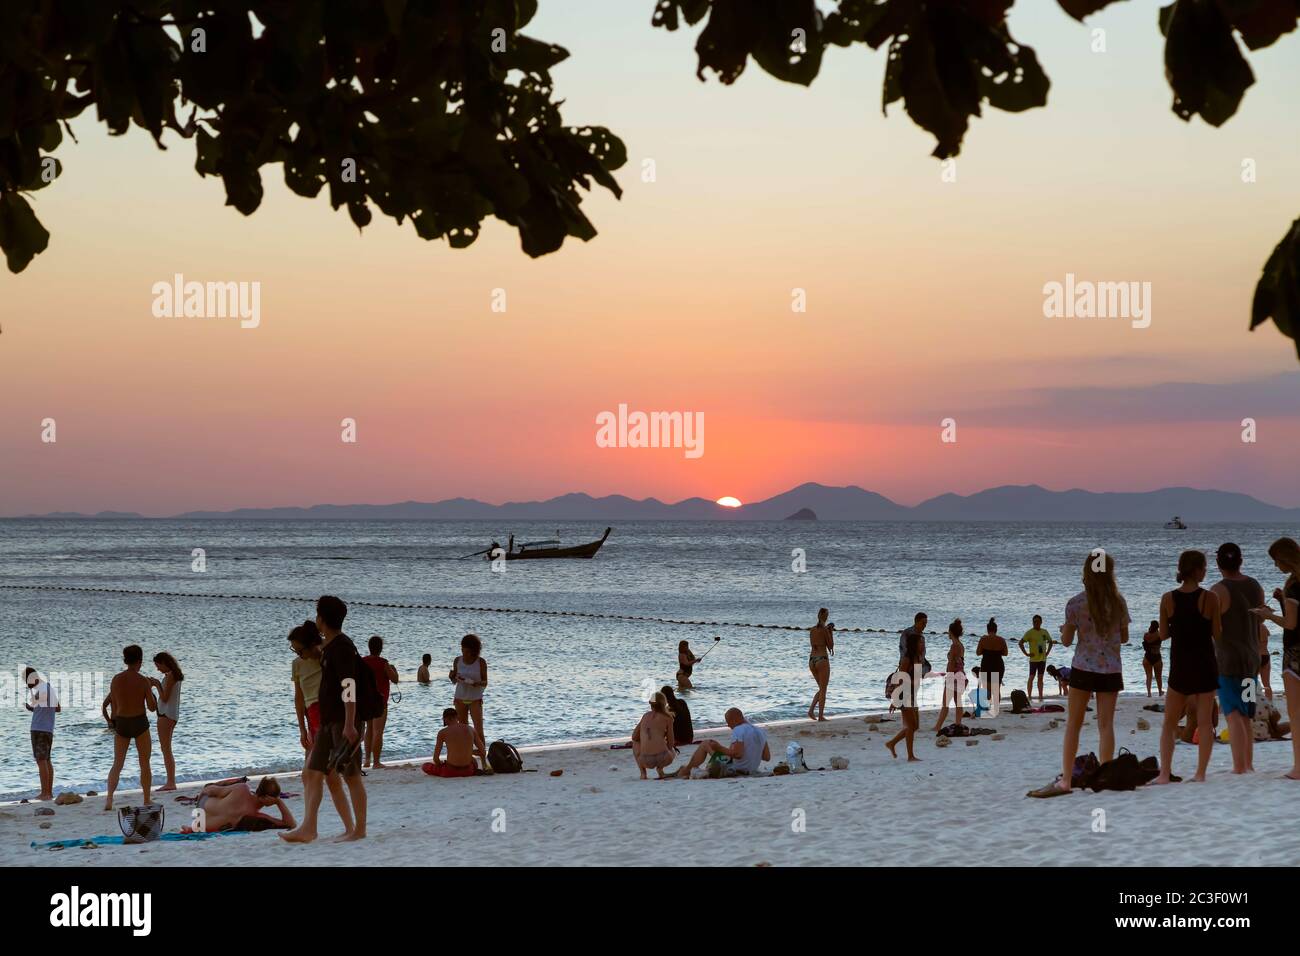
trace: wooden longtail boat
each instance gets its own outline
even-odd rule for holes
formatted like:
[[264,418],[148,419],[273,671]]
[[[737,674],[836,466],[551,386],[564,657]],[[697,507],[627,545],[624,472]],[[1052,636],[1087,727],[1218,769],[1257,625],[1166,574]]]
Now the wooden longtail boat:
[[[503,557],[507,560],[544,559],[555,558],[575,558],[590,559],[597,553],[613,529],[607,527],[600,539],[585,544],[569,547],[560,547],[560,541],[556,539],[524,543],[515,548],[513,534],[510,538]],[[500,547],[495,543],[487,551],[485,557],[489,560],[493,560],[493,553]]]

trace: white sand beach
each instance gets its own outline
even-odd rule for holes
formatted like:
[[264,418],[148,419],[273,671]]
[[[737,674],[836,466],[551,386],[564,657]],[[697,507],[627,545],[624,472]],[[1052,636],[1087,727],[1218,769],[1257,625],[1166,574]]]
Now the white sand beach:
[[[36,842],[118,833],[115,814],[102,811],[102,796],[55,809],[54,817],[34,815],[39,803],[0,806],[0,864],[62,866],[474,865],[987,865],[1291,865],[1300,857],[1300,835],[1283,814],[1300,798],[1300,783],[1281,779],[1291,762],[1290,741],[1256,744],[1253,776],[1233,776],[1228,745],[1216,744],[1208,781],[1117,792],[1080,791],[1053,799],[1026,799],[1026,791],[1051,781],[1060,768],[1061,714],[1016,716],[1006,712],[974,723],[1006,735],[959,739],[940,749],[928,733],[918,734],[918,764],[891,758],[883,743],[898,725],[896,716],[875,727],[856,715],[818,725],[802,720],[768,726],[773,758],[780,760],[789,741],[802,742],[809,767],[828,767],[834,755],[849,759],[846,770],[742,779],[641,781],[629,751],[591,743],[524,750],[526,773],[457,780],[431,779],[412,764],[371,772],[366,781],[370,808],[369,839],[349,845],[331,843],[341,828],[327,800],[322,810],[322,839],[311,846],[287,846],[273,833],[224,836],[201,841],[54,850],[30,848]],[[1146,697],[1122,697],[1117,715],[1117,742],[1143,757],[1157,753],[1161,714],[1142,711]],[[1195,747],[1179,744],[1173,772],[1190,777],[1196,761]],[[162,794],[172,832],[189,821],[189,809]],[[1090,714],[1082,739],[1082,751],[1096,750],[1096,726]],[[301,790],[296,774],[279,776],[286,790]],[[122,792],[119,806],[138,800],[138,793]],[[289,803],[300,817],[301,796]],[[1136,730],[1141,717],[1151,728]]]

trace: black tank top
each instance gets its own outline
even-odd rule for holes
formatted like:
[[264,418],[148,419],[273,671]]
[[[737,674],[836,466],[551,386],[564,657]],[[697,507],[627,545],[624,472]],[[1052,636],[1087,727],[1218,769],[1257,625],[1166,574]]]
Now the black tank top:
[[1264,597],[1262,588],[1255,579],[1246,577],[1241,580],[1224,579],[1220,582],[1229,593],[1231,600],[1229,607],[1221,616],[1222,631],[1220,641],[1214,642],[1219,672],[1227,676],[1254,677],[1259,671],[1259,618],[1250,613],[1250,609],[1262,605]]

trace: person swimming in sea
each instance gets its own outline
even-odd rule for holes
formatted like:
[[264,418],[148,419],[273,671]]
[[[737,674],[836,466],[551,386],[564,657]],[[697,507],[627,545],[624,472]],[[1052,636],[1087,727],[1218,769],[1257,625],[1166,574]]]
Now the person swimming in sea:
[[[810,646],[809,669],[818,687],[807,712],[808,718],[823,721],[827,719],[824,715],[828,684],[830,677],[830,659],[834,653],[834,625],[828,622],[828,609],[822,608],[818,611],[817,624],[809,630]],[[813,710],[817,710],[816,717]]]

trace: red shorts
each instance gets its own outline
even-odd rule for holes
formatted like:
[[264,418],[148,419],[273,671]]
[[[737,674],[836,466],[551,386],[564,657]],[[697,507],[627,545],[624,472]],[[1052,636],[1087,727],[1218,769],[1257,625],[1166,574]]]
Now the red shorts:
[[422,765],[423,771],[429,775],[444,778],[451,778],[470,777],[475,775],[476,769],[473,765],[462,767],[456,767],[447,763],[437,764],[427,762]]
[[314,738],[319,731],[320,727],[320,718],[319,703],[315,702],[306,709],[306,718],[309,734]]

